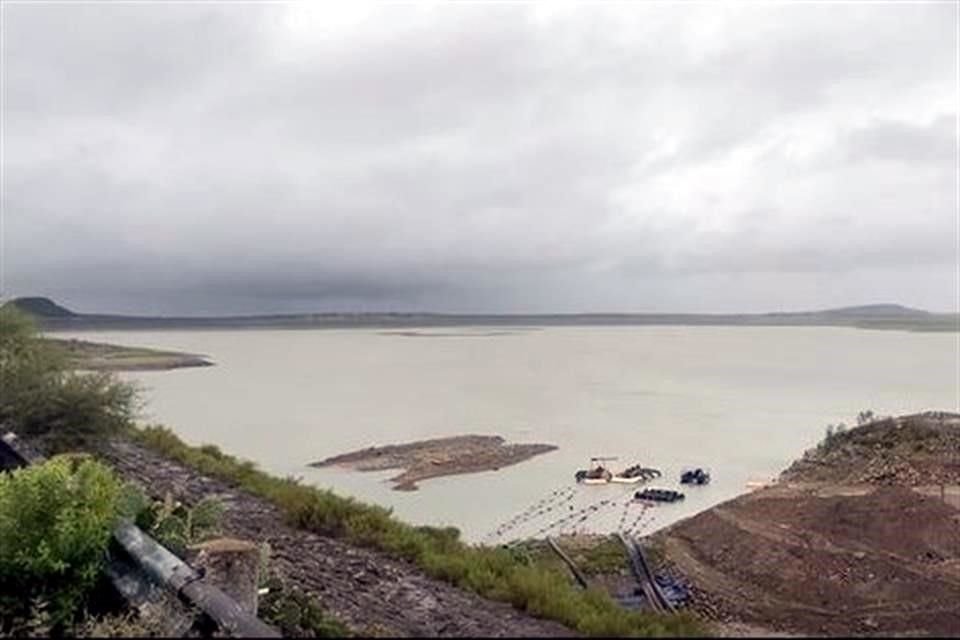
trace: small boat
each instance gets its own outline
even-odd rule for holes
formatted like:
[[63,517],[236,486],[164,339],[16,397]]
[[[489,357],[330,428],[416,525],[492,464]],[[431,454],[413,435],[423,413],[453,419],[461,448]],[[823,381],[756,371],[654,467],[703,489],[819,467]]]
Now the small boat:
[[675,502],[684,499],[684,494],[673,490],[661,489],[644,489],[646,490],[636,492],[634,498],[638,500],[658,502]]
[[680,483],[685,484],[704,485],[710,483],[710,474],[707,470],[700,468],[684,470],[681,474]]
[[591,460],[591,467],[586,470],[578,470],[575,475],[576,482],[584,484],[606,484],[610,482],[613,475],[607,468],[603,466],[602,461],[611,460],[616,460],[616,458],[606,457],[593,457]]
[[661,476],[661,472],[657,469],[644,467],[638,464],[630,467],[614,475],[611,479],[612,482],[619,483],[630,483],[645,482]]

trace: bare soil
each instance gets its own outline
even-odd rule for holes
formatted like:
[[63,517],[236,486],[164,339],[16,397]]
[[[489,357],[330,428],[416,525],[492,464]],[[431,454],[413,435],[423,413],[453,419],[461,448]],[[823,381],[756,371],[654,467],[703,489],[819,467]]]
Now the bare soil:
[[960,509],[952,497],[957,495],[960,434],[960,416],[927,414],[884,420],[848,432],[828,446],[813,450],[783,473],[779,485],[757,490],[692,517],[651,536],[646,542],[657,549],[662,571],[678,573],[694,586],[694,609],[717,624],[721,635],[737,635],[739,629],[806,635],[960,635]]
[[404,469],[403,473],[391,478],[395,490],[413,491],[417,489],[417,482],[430,478],[494,470],[515,464],[544,453],[555,450],[557,446],[546,444],[505,444],[503,437],[486,435],[465,435],[426,440],[397,445],[375,446],[328,458],[310,465],[316,467],[323,467],[337,465],[347,466],[360,471],[380,471],[392,469]]

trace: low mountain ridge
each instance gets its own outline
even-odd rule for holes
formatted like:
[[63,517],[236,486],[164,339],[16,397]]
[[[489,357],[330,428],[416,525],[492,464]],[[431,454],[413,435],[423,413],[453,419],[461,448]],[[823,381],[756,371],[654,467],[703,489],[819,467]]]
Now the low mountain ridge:
[[864,305],[812,311],[756,313],[576,313],[554,314],[459,314],[424,312],[335,312],[213,316],[138,316],[134,315],[77,313],[45,297],[22,297],[7,302],[4,307],[11,305],[33,316],[42,329],[53,330],[137,329],[148,330],[156,329],[229,328],[371,328],[477,326],[750,326],[827,326],[875,329],[925,331],[960,331],[960,313],[935,313],[891,303]]

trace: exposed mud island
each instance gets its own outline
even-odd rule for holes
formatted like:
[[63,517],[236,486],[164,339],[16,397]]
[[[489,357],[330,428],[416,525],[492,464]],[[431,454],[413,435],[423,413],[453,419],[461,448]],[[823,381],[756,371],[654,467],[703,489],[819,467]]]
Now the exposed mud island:
[[159,350],[140,347],[127,347],[75,339],[48,338],[44,340],[54,349],[66,357],[71,367],[91,371],[134,371],[167,370],[180,368],[213,366],[212,362],[202,355],[180,352]]
[[418,441],[399,445],[373,446],[311,463],[310,466],[321,468],[336,465],[349,467],[359,471],[380,471],[392,469],[405,469],[402,473],[390,479],[395,485],[394,490],[413,491],[418,488],[416,483],[425,479],[453,475],[496,470],[557,449],[556,445],[544,444],[506,444],[503,437],[492,435],[464,435]]

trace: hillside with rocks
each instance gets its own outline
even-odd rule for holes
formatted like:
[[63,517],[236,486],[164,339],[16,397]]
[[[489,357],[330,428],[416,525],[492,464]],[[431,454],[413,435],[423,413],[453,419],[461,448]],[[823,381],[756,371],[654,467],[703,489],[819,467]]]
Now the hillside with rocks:
[[757,634],[840,635],[960,635],[960,414],[930,412],[922,414],[880,419],[830,437],[787,469],[776,484],[716,506],[649,537],[661,570],[691,585],[693,607],[725,635]]
[[931,413],[896,418],[890,417],[879,419],[851,430],[832,434],[817,447],[808,451],[781,475],[781,480],[788,482],[834,482],[850,484],[875,484],[909,486],[935,485],[939,484],[960,485],[960,414]]

